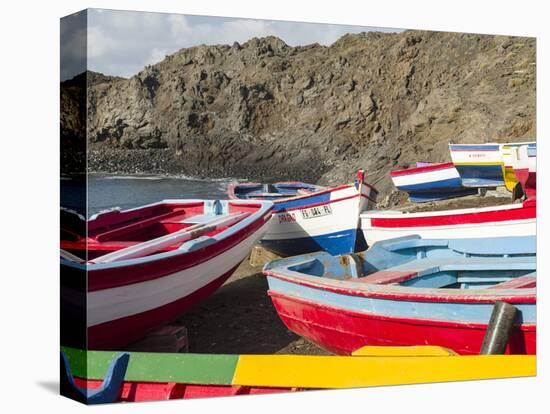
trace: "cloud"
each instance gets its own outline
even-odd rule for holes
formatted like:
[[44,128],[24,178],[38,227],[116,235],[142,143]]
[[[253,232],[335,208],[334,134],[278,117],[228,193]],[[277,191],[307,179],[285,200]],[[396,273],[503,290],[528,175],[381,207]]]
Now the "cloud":
[[60,36],[61,40],[60,47],[60,76],[61,80],[69,79],[82,72],[86,69],[86,23],[86,12],[82,11],[66,17],[62,18],[60,24]]
[[292,46],[316,43],[329,45],[346,33],[355,33],[367,31],[398,31],[393,29],[353,26],[246,19],[241,19],[140,12],[92,9],[88,10],[88,68],[105,74],[129,77],[142,70],[144,66],[160,61],[167,55],[173,53],[182,48],[205,44],[231,44],[236,41],[242,43],[253,37],[261,37],[271,35],[277,36]]

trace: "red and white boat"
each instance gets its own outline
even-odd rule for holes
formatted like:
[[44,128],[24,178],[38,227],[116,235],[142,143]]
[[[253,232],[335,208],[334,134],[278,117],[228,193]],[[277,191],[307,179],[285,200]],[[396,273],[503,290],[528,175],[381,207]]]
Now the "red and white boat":
[[522,203],[476,208],[411,213],[400,211],[367,211],[361,214],[361,228],[368,246],[372,246],[376,242],[389,239],[418,234],[421,238],[432,239],[464,239],[498,237],[525,236],[536,236],[536,199],[531,199]]
[[[62,304],[68,309],[86,305],[87,346],[91,349],[105,349],[122,347],[138,339],[151,330],[177,318],[193,304],[215,291],[234,271],[247,256],[253,246],[268,229],[273,203],[269,201],[164,200],[160,202],[124,211],[117,209],[93,215],[82,227],[77,220],[62,220],[61,249]],[[86,286],[84,293],[78,286]],[[84,226],[88,230],[83,234]]]
[[536,197],[536,165],[537,161],[536,152],[536,143],[531,143],[527,145],[523,145],[518,148],[517,161],[513,166],[514,173],[521,184],[525,194],[529,198]]

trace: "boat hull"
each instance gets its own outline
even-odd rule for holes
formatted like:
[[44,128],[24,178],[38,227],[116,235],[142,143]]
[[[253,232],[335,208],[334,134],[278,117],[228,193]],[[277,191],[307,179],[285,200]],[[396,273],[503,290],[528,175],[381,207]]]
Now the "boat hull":
[[377,191],[372,187],[363,181],[363,177],[361,173],[356,184],[348,185],[274,203],[273,213],[270,228],[261,240],[261,245],[281,256],[289,256],[322,250],[326,251],[332,254],[342,254],[364,249],[366,245],[358,230],[360,213],[375,206]]
[[434,201],[463,196],[477,194],[477,188],[463,188],[462,181],[458,172],[452,163],[446,163],[444,164],[436,164],[423,166],[406,170],[394,171],[391,172],[392,181],[397,189],[409,193],[409,197],[412,202],[423,202]]
[[504,185],[504,171],[502,158],[499,144],[459,145],[450,144],[449,148],[452,160],[461,178],[463,187],[492,187]]
[[515,322],[506,352],[513,354],[531,354],[536,352],[536,241],[534,237],[513,237],[478,240],[473,239],[451,240],[427,240],[415,235],[378,243],[365,252],[355,255],[334,256],[321,252],[272,261],[264,266],[263,272],[267,277],[269,288],[268,293],[281,319],[289,329],[331,352],[346,355],[363,346],[411,346],[428,345],[448,348],[460,354],[479,354],[496,302],[501,301],[513,305],[517,311]]
[[[297,297],[283,294],[270,290],[269,294],[281,319],[289,329],[306,338],[329,352],[341,355],[350,355],[356,348],[367,345],[388,346],[437,345],[451,349],[460,354],[478,354],[487,328],[487,323],[473,323],[405,317],[389,317],[374,313],[359,312],[327,305]],[[506,353],[517,354],[536,354],[536,328],[533,323],[516,328],[509,341]]]
[[400,212],[365,213],[361,215],[361,226],[366,243],[370,246],[379,241],[416,234],[427,239],[449,239],[499,237],[536,235],[536,203],[527,203],[521,204],[514,204],[476,209],[451,210],[439,212],[419,213],[411,213],[407,214]]
[[[262,204],[260,208],[237,224],[210,237],[205,237],[194,240],[192,245],[148,256],[111,263],[76,263],[62,259],[61,266],[62,289],[61,296],[64,313],[82,314],[80,308],[85,309],[88,349],[119,349],[140,338],[153,329],[175,320],[191,306],[212,293],[227,280],[270,226],[271,202],[237,202],[229,207],[256,208],[254,204]],[[83,278],[85,287],[81,283]]]

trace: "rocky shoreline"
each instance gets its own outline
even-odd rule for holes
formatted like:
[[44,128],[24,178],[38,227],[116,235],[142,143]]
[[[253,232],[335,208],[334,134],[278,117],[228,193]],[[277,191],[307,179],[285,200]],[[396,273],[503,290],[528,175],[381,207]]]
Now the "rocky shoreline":
[[[271,182],[296,180],[314,183],[318,182],[320,174],[325,170],[317,166],[313,169],[302,168],[289,170],[289,169],[266,168],[260,165],[250,164],[241,164],[237,163],[218,167],[202,167],[193,161],[177,155],[170,149],[111,149],[102,148],[88,150],[88,173],[141,175],[146,174],[171,175],[185,175],[205,179],[234,178],[252,181]],[[354,178],[350,176],[349,181]]]
[[[536,43],[534,38],[417,31],[406,31],[401,33],[364,33],[344,36],[329,47],[317,44],[293,47],[274,37],[254,38],[242,44],[201,46],[182,49],[128,79],[87,72],[61,84],[61,141],[64,152],[74,151],[77,156],[88,139],[88,169],[95,172],[133,174],[172,174],[214,178],[235,177],[258,181],[296,180],[328,185],[351,181],[359,168],[367,169],[367,179],[383,194],[389,194],[393,188],[388,171],[413,166],[417,161],[450,162],[448,147],[449,142],[461,143],[530,141],[536,138]],[[82,170],[81,165],[64,158],[63,171]]]

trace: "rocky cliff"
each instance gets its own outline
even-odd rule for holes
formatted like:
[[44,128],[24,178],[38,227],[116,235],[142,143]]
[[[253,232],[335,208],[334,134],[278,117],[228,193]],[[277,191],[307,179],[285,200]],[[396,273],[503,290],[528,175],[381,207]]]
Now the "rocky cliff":
[[95,169],[152,170],[216,176],[246,177],[252,179],[298,179],[330,184],[351,180],[356,169],[365,166],[370,180],[385,193],[392,188],[388,173],[392,169],[406,167],[418,161],[448,161],[448,142],[520,141],[535,138],[536,39],[468,34],[407,31],[400,33],[367,33],[344,36],[329,47],[316,44],[300,47],[290,47],[276,37],[254,38],[243,44],[204,46],[183,49],[128,79],[112,78],[89,73],[88,88],[88,136],[93,154],[90,166]]

